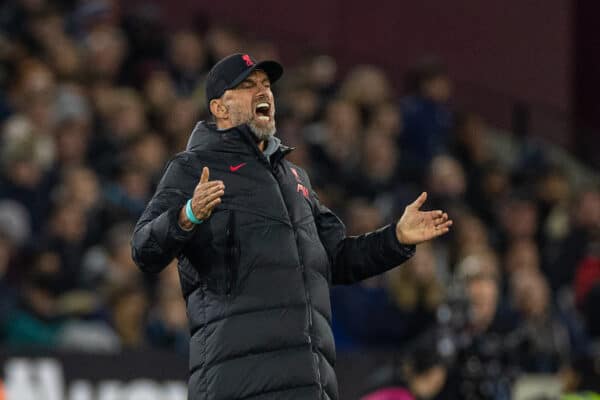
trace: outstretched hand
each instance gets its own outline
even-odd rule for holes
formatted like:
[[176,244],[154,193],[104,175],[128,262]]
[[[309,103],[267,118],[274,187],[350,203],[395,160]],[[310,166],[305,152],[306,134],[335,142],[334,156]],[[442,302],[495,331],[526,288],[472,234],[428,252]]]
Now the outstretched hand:
[[429,240],[447,233],[453,222],[449,219],[447,214],[441,210],[429,211],[420,211],[421,207],[427,199],[427,193],[423,192],[415,201],[406,207],[404,212],[396,226],[396,235],[398,240],[401,244],[410,245],[417,244]]

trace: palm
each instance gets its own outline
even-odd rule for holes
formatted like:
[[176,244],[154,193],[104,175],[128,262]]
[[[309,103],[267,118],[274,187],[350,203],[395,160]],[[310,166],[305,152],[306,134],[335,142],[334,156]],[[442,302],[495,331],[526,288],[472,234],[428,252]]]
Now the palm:
[[420,208],[424,203],[427,197],[427,193],[422,193],[415,201],[405,208],[405,211],[396,225],[396,234],[399,242],[403,244],[410,245],[417,244],[429,240],[447,233],[453,221],[449,220],[447,214],[440,210],[432,211],[421,211]]

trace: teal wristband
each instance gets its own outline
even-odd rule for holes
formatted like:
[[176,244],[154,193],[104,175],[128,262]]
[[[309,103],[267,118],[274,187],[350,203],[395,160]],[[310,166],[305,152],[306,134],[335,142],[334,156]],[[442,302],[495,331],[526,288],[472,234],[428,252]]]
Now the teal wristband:
[[199,219],[194,215],[191,204],[192,200],[193,199],[189,199],[186,204],[185,210],[187,218],[192,222],[192,223],[197,225],[202,223],[203,221]]

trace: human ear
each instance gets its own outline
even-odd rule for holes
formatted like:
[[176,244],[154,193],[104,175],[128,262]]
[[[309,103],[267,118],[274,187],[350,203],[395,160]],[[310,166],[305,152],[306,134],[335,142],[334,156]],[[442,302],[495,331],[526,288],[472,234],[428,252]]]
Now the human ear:
[[214,99],[210,101],[210,110],[213,115],[218,119],[224,119],[228,118],[228,109],[223,103],[221,99]]

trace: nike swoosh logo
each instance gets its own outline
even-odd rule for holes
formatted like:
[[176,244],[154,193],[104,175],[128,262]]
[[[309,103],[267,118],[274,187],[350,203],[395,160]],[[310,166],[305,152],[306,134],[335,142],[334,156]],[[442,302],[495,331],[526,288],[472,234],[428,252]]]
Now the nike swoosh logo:
[[246,165],[245,161],[244,163],[242,163],[238,165],[234,166],[230,166],[229,168],[231,172],[235,172],[241,168]]

